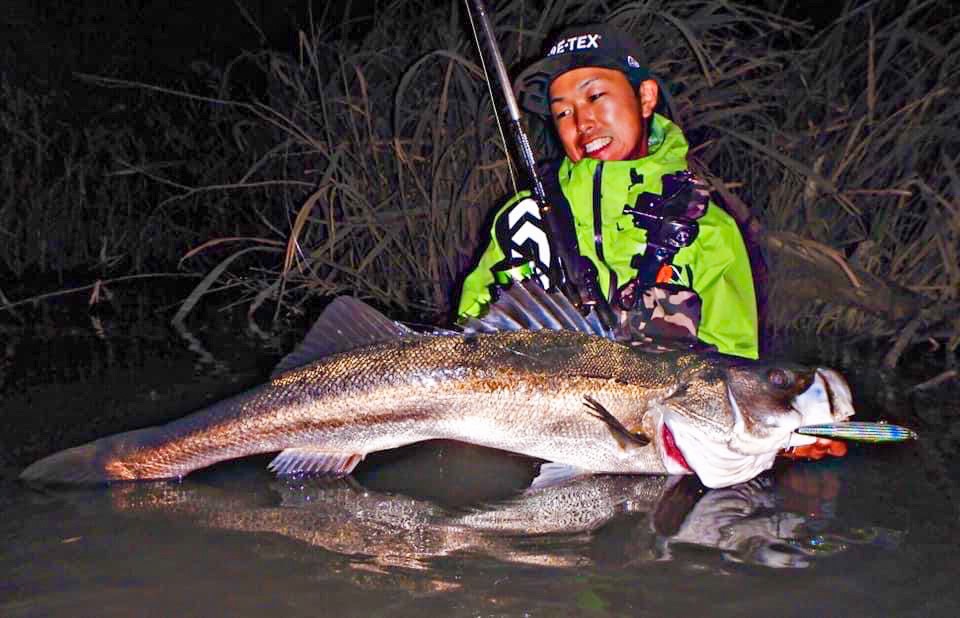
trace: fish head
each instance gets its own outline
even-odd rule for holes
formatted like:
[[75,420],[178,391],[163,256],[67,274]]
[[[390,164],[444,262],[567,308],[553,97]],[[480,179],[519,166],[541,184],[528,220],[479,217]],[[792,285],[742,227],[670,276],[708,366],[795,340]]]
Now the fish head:
[[771,467],[780,449],[813,442],[814,438],[793,433],[803,425],[843,421],[854,414],[850,389],[843,377],[833,369],[796,367],[748,362],[716,365],[696,373],[660,404],[660,439],[661,457],[670,473],[694,472],[707,487],[723,487],[746,481]]

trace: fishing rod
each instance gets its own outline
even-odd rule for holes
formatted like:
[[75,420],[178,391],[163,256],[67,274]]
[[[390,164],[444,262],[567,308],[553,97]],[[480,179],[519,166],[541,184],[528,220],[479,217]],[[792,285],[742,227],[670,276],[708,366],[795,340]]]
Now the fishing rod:
[[[484,52],[477,35],[474,17],[480,23],[500,92],[505,102],[510,136],[520,164],[527,178],[532,198],[536,202],[542,222],[546,227],[550,244],[557,259],[557,272],[549,273],[550,282],[567,295],[580,310],[593,309],[606,327],[613,328],[618,322],[613,311],[599,288],[596,268],[589,260],[580,254],[569,209],[555,208],[548,199],[529,140],[522,126],[520,110],[483,0],[464,0],[482,61]],[[491,80],[485,61],[483,65],[485,79],[489,87]],[[495,105],[494,112],[499,122],[499,115]]]

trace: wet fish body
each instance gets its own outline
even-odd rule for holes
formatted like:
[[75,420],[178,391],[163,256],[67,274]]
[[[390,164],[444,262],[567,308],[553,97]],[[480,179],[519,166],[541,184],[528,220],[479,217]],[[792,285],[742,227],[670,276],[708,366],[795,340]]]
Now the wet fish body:
[[[452,439],[547,460],[545,477],[555,473],[697,474],[711,488],[745,481],[770,467],[779,449],[815,439],[792,433],[798,426],[841,421],[853,413],[847,384],[832,370],[777,367],[720,356],[685,351],[655,352],[630,346],[598,334],[598,326],[578,323],[584,319],[559,298],[516,286],[487,321],[469,333],[415,334],[353,298],[338,298],[320,318],[303,344],[281,363],[279,374],[266,384],[169,424],[111,436],[43,458],[23,471],[21,479],[32,482],[95,483],[122,480],[179,478],[216,462],[254,454],[281,451],[270,467],[280,474],[348,474],[367,454],[432,439]],[[522,328],[503,330],[503,315],[507,315]]]

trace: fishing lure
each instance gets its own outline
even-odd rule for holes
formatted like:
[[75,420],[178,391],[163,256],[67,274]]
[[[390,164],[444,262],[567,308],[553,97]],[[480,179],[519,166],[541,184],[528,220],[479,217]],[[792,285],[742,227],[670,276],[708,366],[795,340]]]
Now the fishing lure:
[[849,421],[843,422],[820,424],[803,426],[795,430],[796,433],[827,438],[876,443],[889,442],[898,442],[918,439],[917,433],[909,428],[882,422]]

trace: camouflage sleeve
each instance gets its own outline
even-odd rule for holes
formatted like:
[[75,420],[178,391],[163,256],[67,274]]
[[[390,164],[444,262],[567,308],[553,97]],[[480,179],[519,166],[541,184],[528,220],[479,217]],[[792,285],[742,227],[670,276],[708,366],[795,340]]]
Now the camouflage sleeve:
[[686,287],[668,284],[658,284],[639,291],[639,297],[632,310],[621,313],[620,323],[616,330],[616,338],[636,344],[646,344],[668,341],[680,344],[696,344],[701,314],[701,299],[697,293]]

